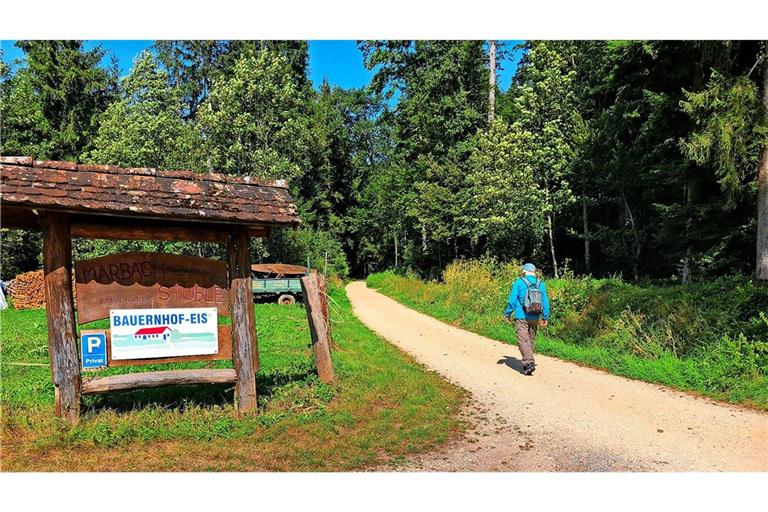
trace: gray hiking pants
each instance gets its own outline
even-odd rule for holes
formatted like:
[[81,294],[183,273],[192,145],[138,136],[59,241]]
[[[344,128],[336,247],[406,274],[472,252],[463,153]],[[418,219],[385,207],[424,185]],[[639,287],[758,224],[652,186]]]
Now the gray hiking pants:
[[523,363],[534,363],[534,357],[535,339],[538,326],[538,320],[515,319],[515,330],[518,343],[522,358]]

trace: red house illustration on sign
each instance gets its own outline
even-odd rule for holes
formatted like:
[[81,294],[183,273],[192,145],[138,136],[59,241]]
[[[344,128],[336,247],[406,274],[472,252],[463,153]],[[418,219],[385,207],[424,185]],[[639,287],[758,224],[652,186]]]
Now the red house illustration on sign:
[[137,340],[157,341],[158,340],[166,341],[170,336],[172,332],[170,328],[166,326],[158,327],[144,328],[140,329],[134,333],[133,337]]

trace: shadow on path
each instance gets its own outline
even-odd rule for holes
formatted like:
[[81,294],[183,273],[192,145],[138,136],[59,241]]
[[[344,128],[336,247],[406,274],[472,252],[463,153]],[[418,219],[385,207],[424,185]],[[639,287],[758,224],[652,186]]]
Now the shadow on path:
[[503,358],[498,360],[496,364],[504,364],[522,374],[523,374],[522,361],[512,356],[503,356]]

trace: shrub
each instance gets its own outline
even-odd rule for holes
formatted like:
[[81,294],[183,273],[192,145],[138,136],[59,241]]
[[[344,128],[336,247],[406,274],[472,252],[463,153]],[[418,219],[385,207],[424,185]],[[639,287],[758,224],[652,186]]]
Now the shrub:
[[444,272],[443,276],[449,303],[453,305],[459,305],[474,313],[483,313],[495,307],[503,300],[504,293],[500,288],[499,283],[492,272],[494,260],[459,260],[449,265]]

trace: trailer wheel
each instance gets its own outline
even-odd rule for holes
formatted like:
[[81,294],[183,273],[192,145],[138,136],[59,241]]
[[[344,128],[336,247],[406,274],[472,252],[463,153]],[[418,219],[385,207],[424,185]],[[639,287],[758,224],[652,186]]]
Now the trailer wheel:
[[295,304],[296,300],[294,296],[289,294],[282,294],[284,295],[280,295],[278,299],[278,303],[282,305],[290,305]]

